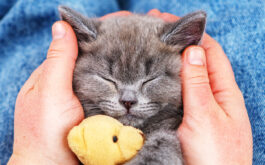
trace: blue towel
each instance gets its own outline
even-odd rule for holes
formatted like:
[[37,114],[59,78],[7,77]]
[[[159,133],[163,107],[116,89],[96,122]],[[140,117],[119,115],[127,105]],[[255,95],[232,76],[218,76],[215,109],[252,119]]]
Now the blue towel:
[[59,19],[57,10],[57,6],[61,4],[72,7],[85,15],[92,17],[97,17],[120,10],[128,10],[139,13],[146,13],[151,9],[156,8],[163,12],[168,12],[176,15],[181,16],[189,12],[201,9],[206,11],[208,15],[206,31],[222,45],[232,65],[238,85],[243,93],[252,128],[254,146],[253,165],[264,164],[265,160],[265,58],[264,54],[265,42],[265,0],[240,0],[242,1],[220,0],[215,1],[207,0],[169,0],[165,1],[155,0],[110,0],[78,0],[37,0],[0,0],[0,164],[6,164],[12,152],[14,108],[16,97],[21,87],[33,71],[45,58],[51,38],[51,27],[54,22]]

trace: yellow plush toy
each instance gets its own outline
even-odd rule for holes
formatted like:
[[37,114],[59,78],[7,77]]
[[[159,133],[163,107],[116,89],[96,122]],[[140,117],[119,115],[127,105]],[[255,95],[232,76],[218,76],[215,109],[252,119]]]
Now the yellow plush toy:
[[107,116],[101,115],[97,115],[95,116],[89,117],[84,120],[77,126],[72,129],[68,135],[68,143],[71,149],[77,156],[82,163],[86,165],[111,165],[122,164],[134,157],[143,145],[144,141],[143,134],[140,130],[129,126],[123,126],[120,122],[113,118]]

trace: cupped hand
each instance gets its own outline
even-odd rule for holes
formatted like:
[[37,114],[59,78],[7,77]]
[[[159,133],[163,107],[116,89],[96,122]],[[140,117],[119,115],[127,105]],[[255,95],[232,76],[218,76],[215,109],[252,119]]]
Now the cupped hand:
[[[239,89],[235,80],[231,65],[220,45],[213,39],[209,35],[205,34],[202,41],[201,46],[190,46],[184,51],[182,61],[183,63],[181,76],[182,80],[182,89],[184,109],[184,114],[183,121],[178,130],[178,135],[182,148],[185,164],[194,165],[219,165],[228,164],[248,165],[252,164],[252,136],[250,123],[242,94]],[[166,13],[161,13],[157,10],[151,10],[149,14],[163,19],[166,21],[176,21],[179,17]]]
[[78,53],[77,41],[74,33],[70,25],[62,21],[54,23],[52,30],[53,36],[53,40],[48,51],[47,58],[32,74],[26,82],[19,93],[16,101],[14,125],[14,138],[13,153],[8,164],[25,164],[29,165],[34,164],[61,164],[68,165],[78,164],[78,161],[68,147],[66,138],[70,129],[81,121],[84,117],[82,106],[73,92],[72,87],[72,79],[75,63]]
[[252,137],[251,128],[247,112],[242,94],[236,83],[232,69],[229,61],[219,44],[206,34],[200,46],[193,46],[189,47],[184,51],[183,55],[182,82],[183,86],[182,90],[183,94],[184,114],[183,122],[182,123],[178,130],[178,134],[181,144],[186,164],[216,165],[220,164],[233,165],[248,165],[252,164]]

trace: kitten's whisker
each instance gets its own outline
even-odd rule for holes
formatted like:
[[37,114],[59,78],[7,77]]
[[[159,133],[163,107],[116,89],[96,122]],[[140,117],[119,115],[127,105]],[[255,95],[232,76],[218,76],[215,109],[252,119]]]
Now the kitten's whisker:
[[102,104],[98,105],[102,107],[103,106],[114,108],[115,108],[115,106],[111,104]]

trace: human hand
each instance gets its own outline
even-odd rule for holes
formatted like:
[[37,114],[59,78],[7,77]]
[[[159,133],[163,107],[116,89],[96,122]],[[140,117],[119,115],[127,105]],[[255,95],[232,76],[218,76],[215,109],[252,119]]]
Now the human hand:
[[183,87],[182,87],[184,110],[184,115],[182,123],[178,130],[178,136],[180,140],[184,157],[186,164],[209,165],[216,164],[237,165],[248,165],[252,164],[252,137],[251,128],[247,112],[242,94],[236,83],[232,69],[229,61],[219,44],[206,33],[202,41],[201,47],[197,46],[188,47],[183,54],[183,65],[181,74]]
[[[72,80],[75,63],[78,53],[78,48],[75,34],[70,25],[63,21],[59,21],[53,25],[53,40],[48,51],[47,58],[32,74],[20,91],[17,98],[15,112],[13,153],[10,158],[8,164],[29,164],[79,164],[78,160],[70,150],[67,143],[67,135],[70,129],[79,123],[84,119],[84,114],[83,109],[79,101],[73,92],[72,85]],[[117,12],[117,14],[122,15],[129,12]]]
[[[199,165],[238,164],[242,165],[247,164],[251,164],[252,160],[252,140],[251,127],[245,106],[243,97],[236,83],[230,63],[228,59],[219,44],[213,39],[205,33],[201,46],[190,46],[184,51],[182,60],[183,62],[182,72],[181,74],[183,87],[182,89],[183,93],[184,115],[182,123],[178,130],[178,135],[182,149],[185,163],[190,165],[194,164]],[[156,9],[150,11],[148,14],[162,19],[169,22],[175,22],[179,17],[166,13],[161,13]],[[125,12],[121,15],[129,15],[130,13]]]
[[[245,106],[243,97],[236,83],[230,63],[220,45],[213,39],[205,33],[201,46],[193,46],[189,47],[184,51],[182,60],[183,64],[181,76],[183,86],[182,90],[183,94],[184,114],[183,120],[178,130],[178,135],[182,148],[185,164],[208,165],[214,165],[232,164],[247,165],[252,164],[252,140],[251,127]],[[179,17],[166,13],[161,13],[157,10],[153,10],[148,13],[168,21],[176,21]]]
[[35,70],[19,92],[16,103],[14,125],[14,140],[13,153],[8,164],[28,164],[26,165],[35,164],[65,164],[78,164],[78,161],[69,148],[67,144],[67,135],[70,129],[79,123],[84,117],[83,109],[79,101],[72,91],[72,79],[75,63],[78,53],[78,49],[76,37],[70,25],[60,20],[53,25],[53,40],[51,44],[47,55],[47,59]]

